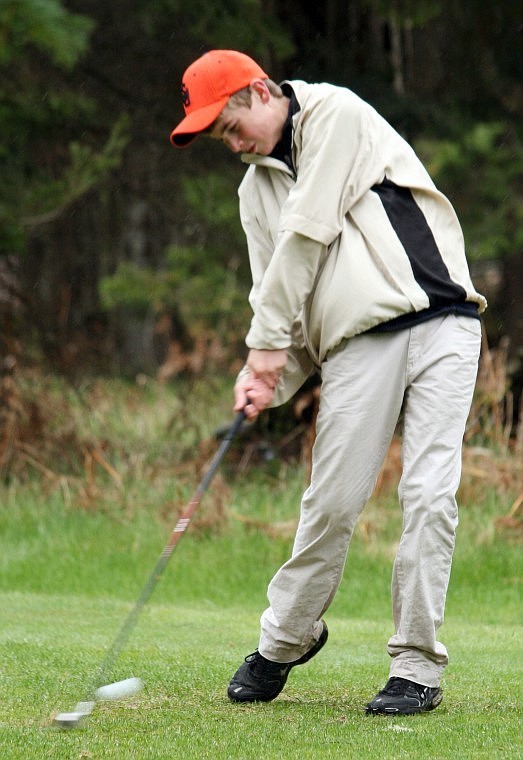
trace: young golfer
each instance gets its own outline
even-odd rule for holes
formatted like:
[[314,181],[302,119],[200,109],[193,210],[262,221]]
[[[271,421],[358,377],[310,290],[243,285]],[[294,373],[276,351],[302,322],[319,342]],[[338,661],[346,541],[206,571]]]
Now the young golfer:
[[487,303],[475,290],[469,275],[461,228],[449,200],[439,192],[409,144],[368,104],[347,88],[292,80],[276,86],[256,62],[238,51],[213,50],[198,58],[185,72],[181,91],[186,116],[170,135],[173,145],[183,148],[204,132],[239,154],[248,167],[239,190],[241,219],[247,239],[253,281],[250,302],[254,315],[245,341],[250,353],[235,386],[235,407],[253,420],[264,408],[281,404],[290,398],[315,368],[322,377],[310,486],[305,490],[292,555],[271,580],[257,651],[247,657],[229,683],[228,696],[235,702],[271,701],[281,692],[291,668],[309,661],[327,641],[327,627],[322,618],[337,592],[356,521],[372,493],[400,415],[403,419],[402,474],[398,492],[404,523],[391,579],[394,632],[387,644],[391,674],[384,688],[366,706],[367,713],[404,714],[433,710],[442,700],[440,680],[449,657],[437,634],[443,619],[458,517],[455,495],[460,479],[462,439],[474,389],[480,345],[480,315]]

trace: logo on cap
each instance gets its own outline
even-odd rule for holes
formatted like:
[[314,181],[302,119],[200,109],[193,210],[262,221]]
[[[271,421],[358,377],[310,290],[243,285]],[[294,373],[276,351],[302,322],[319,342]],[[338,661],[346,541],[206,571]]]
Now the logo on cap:
[[181,90],[182,101],[184,106],[187,107],[190,105],[190,98],[189,91],[187,87],[184,83],[182,83]]

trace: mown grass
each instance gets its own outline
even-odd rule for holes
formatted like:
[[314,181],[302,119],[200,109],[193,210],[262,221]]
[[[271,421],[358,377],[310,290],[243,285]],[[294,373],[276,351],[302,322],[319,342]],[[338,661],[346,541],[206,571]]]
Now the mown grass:
[[99,441],[104,432],[103,460],[115,470],[99,467],[82,475],[8,480],[1,489],[0,537],[0,757],[8,759],[75,758],[225,758],[283,760],[298,758],[509,758],[523,756],[521,733],[521,557],[518,543],[496,529],[495,518],[507,512],[513,496],[486,490],[481,501],[464,503],[442,637],[450,651],[451,663],[444,676],[444,702],[433,714],[384,720],[365,716],[362,708],[386,679],[389,665],[384,645],[391,632],[389,582],[401,522],[393,493],[370,502],[351,547],[344,583],[327,616],[331,638],[319,657],[293,672],[284,693],[272,704],[239,706],[228,703],[225,685],[243,657],[255,648],[267,581],[289,553],[297,502],[305,480],[304,468],[274,462],[239,473],[233,470],[234,450],[202,503],[199,518],[182,541],[112,673],[114,680],[136,675],[145,680],[144,692],[125,701],[99,704],[81,731],[59,731],[52,726],[52,714],[75,707],[152,569],[175,520],[176,510],[196,485],[201,466],[187,463],[188,454],[228,413],[225,397],[216,385],[217,402],[212,413],[197,390],[192,408],[169,389],[127,388],[90,388],[89,407],[98,413],[86,418],[76,408],[75,427]]
[[374,757],[399,758],[414,751],[417,757],[518,757],[521,751],[519,645],[516,626],[459,621],[447,624],[445,636],[456,662],[445,678],[445,701],[432,715],[387,720],[364,717],[361,706],[381,683],[386,665],[382,652],[385,627],[384,620],[354,620],[332,614],[329,618],[332,639],[320,658],[292,675],[283,696],[270,705],[240,706],[228,704],[224,688],[240,657],[250,649],[257,624],[256,612],[238,608],[151,604],[115,669],[115,679],[138,673],[146,683],[143,693],[126,701],[100,704],[81,731],[63,732],[50,727],[50,715],[59,710],[71,708],[83,693],[103,650],[106,636],[117,627],[128,606],[118,601],[36,595],[2,594],[2,604],[16,620],[2,633],[0,649],[4,666],[1,747],[3,758],[79,757],[122,758],[165,758],[175,756],[191,758],[267,758]]

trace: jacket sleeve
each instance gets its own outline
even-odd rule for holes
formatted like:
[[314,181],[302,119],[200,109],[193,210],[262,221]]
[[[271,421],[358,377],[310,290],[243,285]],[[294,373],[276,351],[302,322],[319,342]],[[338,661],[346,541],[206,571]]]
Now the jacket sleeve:
[[[246,235],[253,283],[249,298],[250,304],[255,315],[259,307],[259,300],[260,291],[273,255],[274,249],[271,237],[265,225],[261,225],[258,219],[258,205],[255,201],[252,192],[244,186],[240,191],[240,214],[243,227]],[[289,329],[289,334],[283,342],[287,355],[287,362],[277,385],[271,406],[275,407],[283,404],[291,398],[310,375],[314,368],[314,364],[304,345],[300,321],[296,320]],[[269,344],[266,337],[261,336],[258,348],[275,348]],[[238,379],[250,371],[245,366],[238,375]]]
[[[386,162],[383,156],[383,143],[392,139],[393,131],[374,109],[349,90],[329,88],[323,97],[316,98],[314,106],[306,111],[296,131],[297,179],[282,210],[281,229],[297,232],[328,246],[341,232],[345,217],[352,207],[374,185],[382,181],[386,172]],[[323,85],[317,85],[319,92]]]
[[321,263],[325,258],[327,251],[326,247],[314,240],[293,232],[284,232],[267,267],[253,302],[254,314],[246,340],[248,348],[265,349],[278,349],[287,348],[291,345],[293,324],[298,317],[306,299],[311,291]]
[[246,341],[249,348],[268,349],[285,348],[290,345],[291,327],[313,289],[316,278],[327,255],[329,246],[341,232],[345,217],[351,206],[374,184],[382,180],[384,171],[379,154],[378,136],[381,126],[380,117],[353,93],[328,95],[304,115],[296,136],[298,163],[296,180],[281,211],[278,241],[257,290],[255,312]]

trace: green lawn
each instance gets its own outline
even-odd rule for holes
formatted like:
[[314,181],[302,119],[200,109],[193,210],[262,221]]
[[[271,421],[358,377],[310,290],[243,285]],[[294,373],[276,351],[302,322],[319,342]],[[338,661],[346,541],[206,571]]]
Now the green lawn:
[[258,615],[235,608],[223,610],[212,605],[178,606],[151,603],[114,672],[115,680],[138,674],[145,680],[144,692],[124,702],[100,703],[81,730],[63,731],[52,728],[49,721],[55,711],[71,709],[82,694],[107,640],[127,611],[127,604],[113,600],[5,592],[0,600],[10,622],[3,628],[0,643],[3,664],[0,754],[6,758],[81,757],[110,758],[243,758],[402,757],[413,751],[417,757],[514,758],[521,754],[521,640],[517,625],[485,625],[463,621],[446,624],[445,639],[455,659],[445,678],[445,700],[433,714],[395,719],[366,717],[361,707],[385,678],[383,643],[387,622],[329,616],[330,643],[314,662],[293,672],[283,695],[271,704],[241,706],[229,704],[224,688],[239,659],[251,649]]
[[[393,719],[366,716],[362,708],[387,679],[388,661],[384,646],[391,631],[388,586],[399,517],[392,498],[385,505],[370,505],[367,517],[376,526],[371,536],[359,530],[353,543],[343,586],[327,617],[331,636],[326,647],[310,664],[294,670],[282,695],[274,703],[242,706],[229,704],[225,693],[228,680],[245,655],[255,648],[266,583],[291,546],[288,536],[273,539],[230,516],[219,530],[190,531],[177,549],[160,584],[114,668],[114,681],[136,675],[144,679],[144,691],[128,700],[98,704],[82,730],[62,731],[51,726],[53,713],[71,710],[85,695],[85,690],[153,566],[169,532],[167,517],[158,519],[147,512],[114,507],[93,511],[76,509],[60,490],[45,495],[34,489],[5,490],[0,522],[0,653],[1,659],[0,758],[28,760],[47,758],[227,758],[277,760],[305,758],[523,758],[521,731],[522,636],[520,547],[490,531],[493,517],[502,507],[494,496],[479,507],[464,506],[443,635],[452,661],[444,676],[444,702],[431,714]],[[288,519],[293,513],[304,475],[289,473],[275,482],[263,474],[252,474],[231,484],[229,505],[233,514],[254,514],[263,519]],[[213,505],[213,487],[206,498]]]
[[[498,532],[495,519],[507,513],[517,493],[478,488],[461,508],[460,528],[442,637],[452,660],[444,676],[444,703],[431,714],[400,718],[368,717],[363,706],[387,680],[389,662],[384,648],[391,631],[389,588],[391,568],[400,527],[400,515],[393,495],[370,503],[354,536],[343,585],[327,615],[330,640],[317,658],[292,673],[283,694],[271,704],[240,706],[228,702],[225,691],[232,673],[257,644],[259,616],[265,604],[265,588],[273,572],[288,557],[305,471],[274,461],[236,472],[230,464],[241,459],[245,442],[226,460],[110,675],[113,681],[139,675],[145,690],[126,701],[99,703],[81,730],[63,731],[52,726],[53,715],[70,709],[87,697],[86,690],[150,573],[176,519],[177,509],[187,502],[200,476],[199,446],[230,413],[230,381],[217,379],[185,388],[111,381],[88,382],[80,395],[56,378],[37,376],[20,383],[20,391],[38,407],[46,423],[33,442],[19,449],[0,488],[0,760],[80,759],[159,760],[176,757],[250,760],[444,758],[522,758],[522,664],[521,549],[515,534]],[[98,460],[85,455],[93,449]]]

